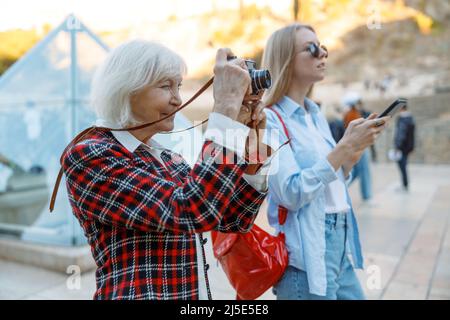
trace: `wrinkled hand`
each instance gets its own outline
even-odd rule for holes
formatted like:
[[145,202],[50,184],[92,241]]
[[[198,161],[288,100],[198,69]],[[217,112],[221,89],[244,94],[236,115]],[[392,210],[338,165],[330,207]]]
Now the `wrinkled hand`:
[[252,96],[246,97],[245,101],[238,116],[237,122],[238,121],[250,127],[249,135],[246,144],[246,160],[250,163],[245,172],[248,174],[255,174],[267,158],[270,157],[273,152],[272,148],[263,143],[263,139],[266,127],[266,116],[263,110],[265,105],[259,100],[262,95],[262,92],[259,96]]
[[227,57],[234,55],[229,48],[222,48],[218,50],[216,57],[216,63],[214,69],[213,94],[214,98],[214,105],[213,112],[220,113],[234,120],[236,120],[241,108],[245,95],[251,91],[251,79],[247,68],[243,59],[234,59],[228,62]]
[[253,128],[266,129],[266,117],[264,111],[263,112],[264,106],[262,102],[261,103],[261,98],[264,93],[262,89],[257,95],[253,95],[247,94],[244,98],[243,104],[241,107],[240,111],[236,120],[241,123]]

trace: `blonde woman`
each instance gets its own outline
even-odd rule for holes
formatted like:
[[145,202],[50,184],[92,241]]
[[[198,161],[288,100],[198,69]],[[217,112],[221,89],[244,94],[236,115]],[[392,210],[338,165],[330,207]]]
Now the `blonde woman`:
[[[276,31],[269,39],[263,55],[263,67],[271,71],[273,86],[263,95],[266,106],[267,128],[279,130],[282,142],[291,139],[290,144],[280,149],[278,156],[280,161],[276,171],[269,175],[269,222],[276,230],[286,233],[286,244],[289,254],[289,266],[281,279],[273,288],[278,299],[364,299],[364,294],[353,268],[362,268],[363,262],[356,220],[348,193],[346,183],[350,176],[350,171],[365,149],[372,144],[385,126],[388,118],[376,119],[372,114],[367,120],[360,119],[352,121],[340,142],[336,144],[331,134],[326,120],[315,103],[306,97],[311,86],[324,78],[328,53],[326,49],[321,45],[313,28],[303,24],[294,24]],[[288,212],[285,224],[280,226],[278,222],[279,208]]]

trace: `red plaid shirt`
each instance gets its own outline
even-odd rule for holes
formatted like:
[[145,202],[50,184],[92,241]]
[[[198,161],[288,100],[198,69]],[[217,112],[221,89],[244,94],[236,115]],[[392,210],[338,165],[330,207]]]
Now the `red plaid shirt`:
[[[247,232],[252,225],[265,195],[255,190],[242,177],[247,164],[231,164],[230,159],[235,158],[234,153],[212,142],[204,142],[203,151],[214,156],[201,156],[192,169],[179,155],[166,149],[161,155],[167,169],[142,145],[132,153],[119,143],[110,132],[98,131],[72,147],[63,156],[63,165],[69,197],[73,211],[85,232],[97,266],[96,277],[97,289],[93,299],[198,299],[198,273],[195,234],[215,229],[222,232]],[[219,157],[226,157],[228,162],[215,161]]]

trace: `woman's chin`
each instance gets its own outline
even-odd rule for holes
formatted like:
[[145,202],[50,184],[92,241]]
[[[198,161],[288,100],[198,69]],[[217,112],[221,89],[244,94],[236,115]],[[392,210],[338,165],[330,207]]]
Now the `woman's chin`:
[[319,74],[316,74],[315,81],[316,82],[322,81],[325,77],[325,72],[324,70],[317,73]]
[[172,131],[174,128],[174,121],[170,121],[170,122],[164,125],[164,131]]

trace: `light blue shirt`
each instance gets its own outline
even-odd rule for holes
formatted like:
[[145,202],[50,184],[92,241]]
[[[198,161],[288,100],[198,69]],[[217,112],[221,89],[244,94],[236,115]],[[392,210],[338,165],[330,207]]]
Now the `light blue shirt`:
[[[306,108],[311,114],[314,124],[321,134],[313,136],[309,133],[305,119],[306,110],[285,95],[274,107],[283,119],[291,139],[291,143],[282,147],[276,155],[269,176],[268,216],[270,225],[280,232],[284,232],[286,237],[286,245],[289,255],[289,265],[297,268],[306,271],[310,290],[312,294],[325,296],[327,287],[325,257],[326,242],[325,237],[325,187],[330,183],[338,179],[349,182],[350,176],[345,180],[342,168],[336,172],[327,159],[327,155],[336,144],[332,136],[327,122],[317,105],[309,99],[305,99]],[[345,189],[346,200],[350,208],[347,214],[347,232],[346,251],[352,263],[355,268],[363,268],[363,261],[357,225],[347,187]],[[280,143],[288,141],[277,115],[272,110],[265,110],[267,118],[267,136],[271,136],[271,130],[275,129],[279,134]],[[280,226],[278,222],[278,208],[280,204],[289,210],[285,224]],[[329,146],[320,141],[314,139],[325,139]]]

